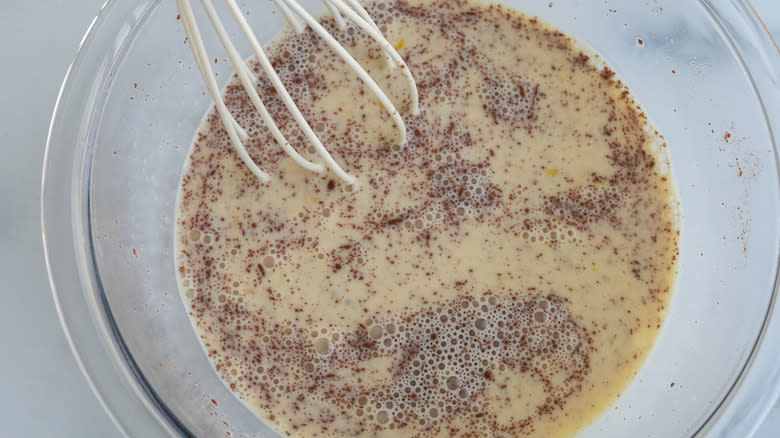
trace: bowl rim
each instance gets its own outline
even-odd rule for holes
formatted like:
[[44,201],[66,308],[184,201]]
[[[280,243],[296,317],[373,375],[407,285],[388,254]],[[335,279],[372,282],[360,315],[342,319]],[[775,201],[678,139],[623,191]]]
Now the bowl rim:
[[[99,102],[105,83],[111,75],[111,67],[126,48],[133,34],[154,9],[160,4],[161,0],[126,2],[106,0],[90,24],[64,77],[54,108],[45,147],[41,185],[41,223],[45,262],[55,307],[66,338],[78,366],[92,391],[117,428],[126,436],[192,436],[164,407],[135,365],[129,368],[127,360],[131,359],[117,330],[111,330],[108,302],[98,303],[92,290],[100,290],[96,267],[90,257],[91,238],[87,225],[79,229],[79,214],[88,211],[88,188],[79,191],[77,181],[83,181],[84,172],[90,160],[87,147],[95,104]],[[78,108],[87,115],[78,127],[62,123],[63,114]],[[130,16],[133,22],[124,38],[103,38],[103,34],[116,35],[115,31]],[[54,254],[71,256],[64,262]],[[57,286],[71,285],[70,291]],[[90,319],[84,321],[84,308]],[[80,285],[81,292],[71,286]],[[73,166],[56,165],[65,162]],[[94,69],[93,64],[104,68]]]
[[[106,0],[91,23],[65,76],[56,101],[46,143],[41,180],[41,224],[45,261],[56,310],[68,343],[81,371],[98,400],[117,427],[127,436],[194,436],[168,409],[138,369],[113,323],[110,306],[93,291],[102,289],[92,255],[89,222],[79,225],[80,219],[89,208],[89,183],[80,189],[78,183],[85,180],[91,160],[89,138],[94,135],[93,112],[103,93],[114,66],[139,26],[160,4],[162,0],[140,0],[133,2]],[[704,422],[691,436],[750,436],[757,430],[780,396],[780,342],[769,342],[780,339],[780,305],[776,305],[780,289],[779,261],[775,267],[774,290],[759,334],[744,365],[723,399],[718,402]],[[780,50],[748,0],[699,0],[699,4],[707,10],[740,61],[764,110],[764,116],[771,135],[776,169],[780,168],[776,135],[780,130],[780,102],[763,99],[780,80]],[[64,122],[64,115],[75,109],[89,115],[77,126]],[[120,23],[128,24],[128,16],[134,20],[124,38],[103,38],[104,34],[114,35]],[[85,307],[90,315],[89,321],[83,318]],[[736,32],[737,27],[747,33]]]

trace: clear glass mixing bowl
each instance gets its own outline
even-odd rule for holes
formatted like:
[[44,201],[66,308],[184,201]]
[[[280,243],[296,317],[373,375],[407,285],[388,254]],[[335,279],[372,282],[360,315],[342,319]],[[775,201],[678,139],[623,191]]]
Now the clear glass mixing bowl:
[[[615,69],[668,140],[683,210],[680,271],[676,294],[660,338],[644,368],[612,408],[581,435],[585,437],[656,437],[749,436],[775,401],[780,390],[780,312],[774,305],[777,290],[780,202],[777,144],[772,134],[780,128],[779,52],[747,2],[735,0],[668,1],[506,0],[510,4],[535,14],[593,46]],[[128,436],[216,436],[267,437],[276,436],[223,386],[204,354],[178,294],[173,255],[175,202],[182,166],[203,115],[211,105],[194,64],[172,1],[125,0],[108,2],[94,22],[66,78],[52,121],[44,167],[43,198],[43,233],[51,282],[61,318],[81,367],[108,412]],[[250,2],[248,18],[262,40],[268,41],[285,23],[269,2]],[[222,85],[232,73],[226,61],[215,65]],[[212,32],[204,33],[212,56],[219,52]],[[313,12],[322,6],[313,2],[303,5]]]

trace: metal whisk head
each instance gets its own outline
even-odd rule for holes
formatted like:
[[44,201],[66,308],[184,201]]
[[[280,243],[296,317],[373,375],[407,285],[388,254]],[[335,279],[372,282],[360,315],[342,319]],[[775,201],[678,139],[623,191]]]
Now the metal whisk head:
[[[356,179],[340,167],[329,153],[305,119],[278,76],[235,0],[224,0],[254,53],[255,57],[297,124],[324,162],[325,166],[305,159],[291,146],[266,108],[257,92],[251,71],[231,40],[211,0],[200,0],[209,19],[226,51],[240,81],[262,119],[277,142],[294,161],[303,167],[314,172],[323,172],[326,165],[341,179],[349,184],[354,184]],[[216,82],[202,38],[189,0],[177,0],[177,6],[197,65],[231,141],[242,160],[261,181],[267,182],[270,178],[250,157],[242,143],[248,139],[246,131],[240,126],[227,108]],[[376,96],[392,118],[400,134],[400,144],[406,142],[406,128],[400,114],[388,97],[367,72],[316,19],[294,0],[273,0],[296,31],[301,33],[308,25],[351,68]],[[412,113],[418,113],[418,95],[416,83],[406,64],[357,0],[323,0],[340,28],[345,26],[344,17],[357,25],[379,44],[386,55],[390,65],[400,70],[407,80],[410,88]]]

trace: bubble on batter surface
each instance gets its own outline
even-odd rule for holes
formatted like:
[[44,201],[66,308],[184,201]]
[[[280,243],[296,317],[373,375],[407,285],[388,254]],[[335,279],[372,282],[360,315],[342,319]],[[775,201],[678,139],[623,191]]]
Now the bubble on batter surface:
[[[263,382],[275,373],[293,373],[295,385],[285,390],[341,406],[366,421],[384,427],[434,430],[452,416],[470,416],[475,423],[487,424],[492,421],[484,397],[485,391],[506,373],[525,373],[538,382],[547,395],[544,403],[536,408],[537,412],[553,411],[565,405],[567,398],[580,391],[583,378],[589,373],[591,341],[586,331],[568,311],[566,300],[552,294],[530,294],[501,296],[487,294],[480,297],[462,296],[454,300],[390,319],[373,318],[351,333],[344,333],[334,339],[326,329],[308,334],[290,326],[277,327],[261,357],[272,363],[287,363],[294,366],[288,370],[262,369],[262,373],[249,373],[251,382]],[[392,358],[390,374],[376,386],[349,385],[333,376],[365,366],[366,361],[383,357]],[[274,387],[267,386],[266,391],[274,392]]]

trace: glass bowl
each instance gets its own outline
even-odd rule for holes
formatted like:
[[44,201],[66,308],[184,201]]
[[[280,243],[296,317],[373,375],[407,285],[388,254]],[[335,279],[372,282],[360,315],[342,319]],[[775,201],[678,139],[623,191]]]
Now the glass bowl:
[[[673,437],[749,436],[760,423],[780,393],[780,311],[775,307],[780,241],[780,197],[777,146],[774,136],[780,127],[779,52],[747,2],[736,0],[602,2],[505,0],[509,4],[535,14],[595,48],[619,74],[668,141],[683,212],[680,269],[676,293],[662,333],[640,373],[614,405],[582,433],[582,437],[625,436]],[[183,164],[201,120],[212,103],[196,70],[172,1],[126,0],[108,2],[92,25],[65,80],[50,129],[43,172],[43,235],[50,278],[61,320],[82,370],[109,414],[128,436],[213,436],[268,437],[277,436],[223,385],[206,358],[179,296],[174,268],[174,220],[177,192]],[[286,23],[270,2],[250,3],[248,18],[262,41],[269,41]],[[214,65],[223,86],[232,73],[227,61]],[[212,32],[204,32],[211,55],[220,54]],[[312,0],[303,4],[311,11],[322,9]]]

